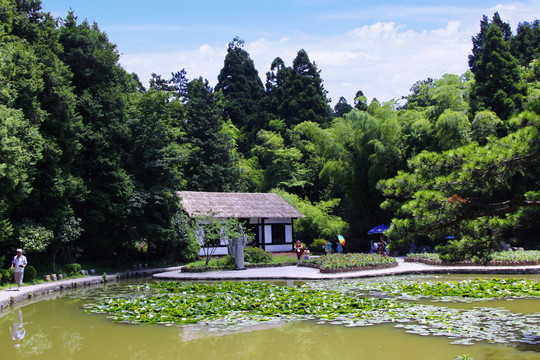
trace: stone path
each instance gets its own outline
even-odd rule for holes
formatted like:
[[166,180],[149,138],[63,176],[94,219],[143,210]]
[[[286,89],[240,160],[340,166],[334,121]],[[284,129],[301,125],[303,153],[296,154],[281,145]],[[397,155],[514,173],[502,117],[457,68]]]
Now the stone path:
[[488,274],[540,274],[540,265],[532,266],[497,267],[493,266],[469,266],[465,267],[451,266],[435,266],[416,263],[404,262],[403,258],[397,257],[398,266],[391,268],[340,273],[334,274],[324,274],[313,268],[292,266],[261,268],[252,268],[244,270],[239,270],[217,271],[194,273],[182,272],[178,270],[157,273],[152,276],[156,279],[181,280],[274,280],[278,279],[295,280],[308,280],[341,279],[359,278],[413,274],[438,274],[455,273]]

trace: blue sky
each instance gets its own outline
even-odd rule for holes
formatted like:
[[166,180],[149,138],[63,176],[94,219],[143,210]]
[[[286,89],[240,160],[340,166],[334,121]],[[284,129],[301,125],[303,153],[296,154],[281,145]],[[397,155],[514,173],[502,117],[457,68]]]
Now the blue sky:
[[515,29],[520,21],[532,21],[540,16],[540,0],[512,1],[459,1],[405,1],[389,0],[369,1],[331,0],[221,1],[210,0],[188,1],[160,0],[155,1],[127,0],[43,0],[43,9],[58,17],[64,17],[71,8],[79,20],[96,21],[101,29],[107,33],[111,42],[116,44],[121,55],[120,62],[126,70],[137,73],[145,84],[153,72],[165,76],[185,67],[189,78],[203,76],[215,85],[225,55],[227,43],[237,35],[246,41],[245,48],[250,54],[263,81],[273,59],[279,55],[289,65],[299,49],[305,49],[321,70],[325,86],[334,103],[343,95],[351,102],[356,90],[363,90],[367,97],[387,101],[407,94],[412,84],[429,77],[437,78],[446,73],[462,74],[467,68],[467,58],[471,48],[471,37],[478,32],[480,19],[484,13],[491,17],[496,10]]

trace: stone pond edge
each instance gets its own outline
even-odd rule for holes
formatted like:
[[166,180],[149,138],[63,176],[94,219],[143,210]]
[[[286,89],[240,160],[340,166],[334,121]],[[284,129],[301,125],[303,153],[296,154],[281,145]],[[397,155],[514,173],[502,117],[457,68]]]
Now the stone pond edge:
[[115,282],[121,279],[134,278],[150,277],[157,273],[168,271],[180,270],[180,267],[171,267],[169,268],[162,268],[146,269],[142,270],[121,272],[114,275],[104,275],[87,276],[79,278],[67,279],[52,282],[33,285],[26,285],[21,288],[21,291],[17,291],[5,289],[0,291],[0,318],[2,312],[16,304],[21,302],[45,296],[59,291],[99,285],[106,283],[110,283]]

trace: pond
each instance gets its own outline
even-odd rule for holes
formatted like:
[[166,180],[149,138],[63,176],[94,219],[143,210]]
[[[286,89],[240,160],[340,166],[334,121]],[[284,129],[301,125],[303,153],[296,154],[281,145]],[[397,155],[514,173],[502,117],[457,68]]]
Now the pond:
[[[303,320],[289,321],[274,319],[261,323],[247,323],[242,326],[198,326],[128,325],[110,320],[105,315],[88,313],[82,308],[86,304],[95,302],[104,297],[127,296],[134,291],[126,282],[97,288],[81,289],[60,294],[52,298],[28,304],[5,314],[0,318],[0,346],[2,358],[39,359],[209,359],[363,359],[453,359],[457,356],[467,354],[476,360],[487,359],[540,359],[540,347],[535,339],[531,344],[491,344],[484,342],[476,342],[472,345],[451,344],[457,340],[441,336],[421,336],[412,332],[405,326],[397,327],[392,323],[360,327],[328,323],[321,324],[316,320]],[[507,318],[526,316],[540,316],[540,299],[531,299],[482,301],[474,303],[443,303],[422,299],[417,302],[429,306],[463,309],[506,309],[512,312]],[[366,280],[323,282],[311,283],[315,287],[368,286],[379,283],[380,278]],[[463,280],[467,276],[439,276],[397,277],[391,279],[399,281],[432,281]],[[540,275],[519,277],[540,281]]]

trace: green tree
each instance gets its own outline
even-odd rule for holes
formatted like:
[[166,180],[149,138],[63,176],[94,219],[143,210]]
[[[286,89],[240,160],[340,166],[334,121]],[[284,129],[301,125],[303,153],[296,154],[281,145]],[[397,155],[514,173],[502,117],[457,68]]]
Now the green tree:
[[518,64],[517,60],[511,55],[508,43],[504,39],[503,34],[498,25],[492,23],[488,28],[485,37],[482,52],[473,69],[472,69],[475,76],[475,81],[470,94],[471,98],[470,100],[473,113],[483,110],[490,110],[495,112],[501,119],[506,120],[513,114],[522,110],[524,91],[521,81]]
[[[41,3],[37,1],[14,1],[4,3],[2,8],[4,17],[8,19],[0,36],[1,40],[0,50],[3,60],[0,70],[0,76],[3,87],[0,101],[9,107],[19,109],[35,130],[29,129],[24,141],[28,141],[30,146],[36,146],[40,153],[39,159],[28,168],[29,173],[33,173],[30,183],[31,192],[10,204],[10,219],[15,223],[30,219],[49,228],[55,228],[64,216],[72,211],[71,206],[81,195],[81,181],[72,170],[80,150],[77,133],[80,129],[80,120],[75,111],[75,99],[71,84],[71,74],[68,67],[61,61],[60,56],[63,50],[58,40],[59,36],[55,19],[49,14],[41,11]],[[37,131],[43,143],[39,146],[32,137]],[[26,161],[27,155],[21,153],[21,161]],[[24,186],[19,189],[23,191],[29,187]]]
[[252,154],[258,159],[260,166],[264,172],[264,185],[263,189],[267,191],[274,188],[278,188],[286,190],[294,190],[298,191],[307,185],[306,176],[306,170],[302,163],[302,154],[298,149],[285,145],[283,137],[278,133],[270,131],[262,130],[258,134],[258,144],[253,147]]
[[503,123],[497,116],[494,112],[490,111],[481,111],[477,112],[471,124],[472,138],[476,141],[481,145],[485,145],[487,142],[489,136],[497,136],[501,129]]
[[540,59],[534,59],[528,67],[523,68],[522,77],[525,81],[527,94],[526,92],[525,107],[526,109],[540,115]]
[[528,22],[520,23],[516,31],[516,35],[512,37],[510,42],[512,55],[516,58],[521,66],[528,66],[532,60],[538,59],[540,51],[540,21],[538,19],[531,23]]
[[82,218],[85,231],[83,235],[88,256],[113,255],[122,249],[125,240],[128,218],[127,208],[134,189],[133,181],[123,164],[123,145],[127,143],[129,131],[127,124],[130,94],[137,92],[138,83],[118,63],[119,56],[115,46],[108,39],[95,23],[91,26],[86,20],[78,24],[73,13],[69,13],[59,30],[60,34],[60,42],[64,50],[60,57],[73,73],[72,82],[77,97],[76,108],[82,119],[82,128],[80,132],[81,151],[73,170],[84,181],[82,191],[78,194],[84,198],[73,206],[74,213]]
[[318,175],[327,185],[323,192],[322,199],[342,198],[337,214],[350,224],[350,231],[354,233],[364,233],[375,224],[387,222],[389,216],[377,208],[383,197],[374,189],[378,181],[394,175],[402,166],[402,137],[401,130],[393,103],[386,103],[382,105],[373,101],[367,111],[353,110],[341,118],[335,118],[330,127],[325,129],[318,124],[311,122],[305,122],[297,126],[295,130],[299,135],[313,143],[314,150],[322,160],[323,165]]
[[272,62],[271,71],[267,73],[266,92],[263,102],[263,113],[262,117],[268,121],[275,119],[283,119],[287,128],[290,129],[305,121],[315,122],[321,124],[328,124],[332,113],[321,78],[316,64],[311,62],[306,51],[301,49],[293,61],[292,68],[286,66],[281,58],[277,58]]
[[349,112],[354,108],[349,104],[348,104],[346,99],[342,96],[341,96],[338,102],[334,107],[334,114],[336,117],[340,117]]
[[186,135],[183,141],[191,147],[191,153],[185,171],[187,186],[190,190],[201,191],[227,191],[234,190],[238,173],[238,159],[234,157],[234,147],[227,133],[223,130],[222,108],[223,102],[220,92],[214,93],[206,81],[200,78],[191,81],[188,85],[185,107],[185,129]]
[[364,95],[364,93],[360,90],[358,90],[355,95],[354,103],[354,107],[359,110],[364,111],[368,110],[367,109],[367,99]]
[[44,251],[50,244],[54,237],[54,232],[51,230],[45,228],[45,227],[30,223],[24,223],[19,231],[19,241],[23,250],[29,253],[39,253]]
[[134,243],[143,243],[147,249],[147,256],[151,256],[166,253],[171,250],[171,245],[176,235],[173,230],[172,223],[175,214],[180,211],[178,202],[175,193],[186,185],[181,171],[187,161],[188,153],[185,145],[179,144],[183,139],[181,126],[182,114],[180,101],[171,97],[169,92],[151,89],[147,92],[133,94],[128,116],[129,141],[123,146],[123,167],[127,172],[133,184],[133,190],[127,204],[126,210],[128,214],[126,239]]
[[56,271],[56,263],[58,252],[62,249],[66,254],[69,263],[74,263],[76,259],[80,254],[79,248],[74,244],[80,237],[84,230],[81,225],[81,219],[72,217],[64,220],[60,225],[57,232],[52,240],[50,245],[52,254],[52,270],[54,274]]
[[501,30],[504,42],[508,42],[512,37],[512,33],[511,28],[509,24],[502,21],[498,12],[495,12],[493,16],[491,22],[485,14],[480,22],[480,31],[477,35],[472,37],[472,45],[473,43],[472,53],[468,59],[469,67],[475,75],[478,70],[477,66],[482,57],[484,53],[485,48],[485,44],[487,36],[487,32],[491,24],[495,25]]
[[449,110],[447,110],[439,116],[434,128],[437,134],[437,138],[439,143],[438,149],[446,150],[468,144],[470,141],[470,124],[467,116],[460,112]]
[[33,190],[32,185],[36,172],[35,166],[37,162],[42,156],[44,140],[39,131],[38,126],[31,124],[28,120],[24,118],[22,111],[8,108],[4,105],[0,105],[0,221],[10,215],[14,208],[20,205],[22,201],[28,197]]
[[221,245],[227,245],[230,239],[238,238],[244,235],[241,231],[239,227],[240,224],[238,218],[218,218],[214,212],[211,211],[206,214],[201,214],[193,218],[190,224],[187,228],[191,235],[198,239],[207,267],[209,262],[215,253],[216,249]]
[[264,124],[260,123],[258,116],[260,109],[259,104],[264,93],[264,87],[252,60],[247,52],[243,48],[245,42],[236,36],[228,45],[227,54],[224,61],[224,65],[218,76],[218,81],[215,91],[221,90],[225,101],[224,110],[224,114],[225,118],[230,120],[242,133],[246,137],[240,139],[240,149],[245,153],[249,146],[253,141],[257,132],[262,128]]
[[305,218],[297,219],[295,223],[295,238],[305,244],[311,245],[315,239],[324,239],[330,241],[335,240],[338,234],[344,233],[347,229],[347,223],[335,214],[335,208],[339,205],[340,199],[333,199],[316,203],[312,203],[307,199],[303,199],[296,195],[288,193],[282,190],[272,190],[272,192],[278,193],[283,199],[298,210],[305,215]]
[[392,221],[392,226],[388,234],[392,241],[404,247],[411,242],[427,236],[436,243],[449,234],[462,239],[456,244],[451,244],[451,249],[462,257],[475,257],[485,260],[490,252],[502,239],[517,228],[534,226],[539,215],[540,205],[538,162],[539,142],[539,117],[535,116],[524,122],[519,130],[500,139],[490,138],[487,144],[482,146],[475,143],[440,153],[424,152],[409,160],[409,172],[400,172],[393,178],[380,181],[379,186],[386,198],[381,207],[395,211],[396,216]]

